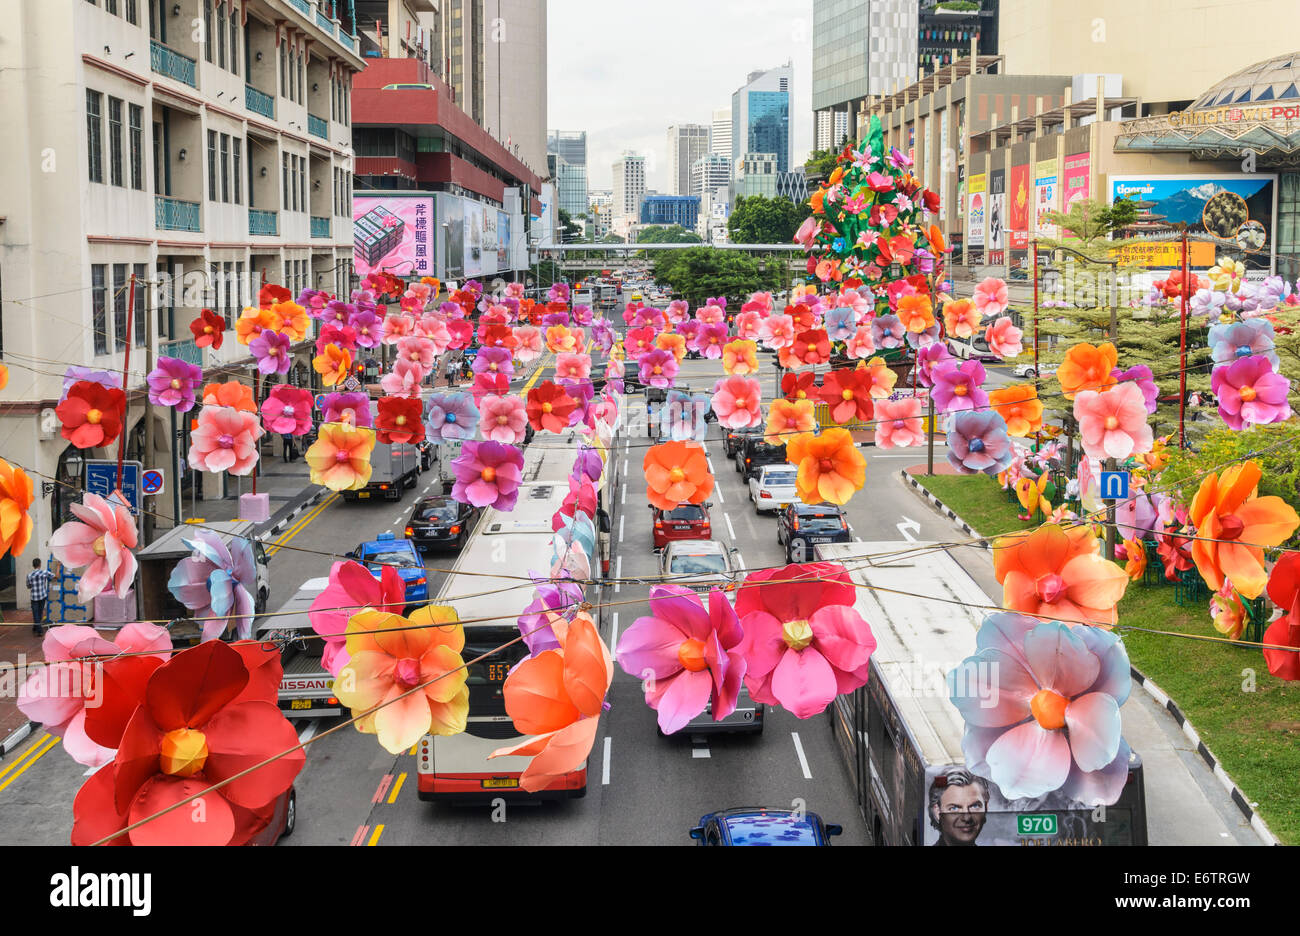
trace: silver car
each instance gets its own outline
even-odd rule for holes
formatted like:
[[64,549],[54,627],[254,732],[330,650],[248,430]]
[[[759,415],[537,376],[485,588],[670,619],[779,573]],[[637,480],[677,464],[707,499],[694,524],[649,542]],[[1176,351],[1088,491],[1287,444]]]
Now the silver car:
[[713,540],[678,540],[667,543],[660,556],[660,572],[663,582],[687,587],[704,597],[714,588],[721,588],[734,604],[739,569],[735,557],[735,549]]

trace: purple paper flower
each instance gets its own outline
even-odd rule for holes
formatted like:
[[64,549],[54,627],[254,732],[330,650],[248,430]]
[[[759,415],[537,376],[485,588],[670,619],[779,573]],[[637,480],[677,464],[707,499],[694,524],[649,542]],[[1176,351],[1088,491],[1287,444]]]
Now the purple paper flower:
[[156,368],[147,375],[150,402],[156,405],[175,407],[178,412],[185,413],[195,406],[195,387],[202,379],[202,369],[178,358],[166,357],[159,357]]
[[202,622],[202,641],[217,639],[233,621],[238,639],[248,639],[251,635],[255,604],[253,596],[257,589],[257,572],[252,546],[246,538],[232,537],[227,546],[215,532],[200,530],[191,538],[183,538],[182,542],[192,550],[192,556],[177,563],[168,581],[168,590],[184,606],[195,613],[195,618],[209,618]]
[[599,481],[604,469],[603,463],[598,452],[590,447],[584,446],[580,451],[574,462],[571,472],[571,477],[584,477],[594,483]]
[[320,317],[323,322],[330,322],[341,326],[349,324],[352,317],[356,311],[356,307],[349,303],[336,299],[327,303],[321,313]]
[[724,347],[728,338],[728,328],[725,322],[704,324],[698,331],[696,337],[696,347],[692,350],[697,350],[707,359],[716,360],[721,359]]
[[726,297],[723,297],[712,297],[706,298],[705,305],[715,305],[721,308],[725,311],[727,302]]
[[478,507],[492,507],[497,510],[507,512],[513,509],[517,501],[524,460],[522,451],[514,446],[491,441],[478,442],[466,441],[462,447],[461,454],[451,462],[455,478],[452,493],[452,499]]
[[927,274],[933,272],[934,266],[934,255],[926,249],[917,247],[914,253],[914,262],[918,271],[923,274]]
[[705,416],[711,405],[711,395],[702,393],[693,395],[679,390],[669,390],[660,414],[660,440],[683,441],[691,440],[703,441],[707,434],[708,428]]
[[104,386],[120,389],[122,385],[121,375],[103,371],[97,371],[91,368],[74,365],[70,365],[65,372],[60,403],[65,399],[70,388],[79,381],[88,381],[100,384]]
[[470,279],[463,286],[464,290],[473,294],[477,297],[482,295],[483,291],[483,284],[479,281],[475,279]]
[[666,388],[671,387],[679,370],[679,366],[673,353],[660,349],[652,349],[638,357],[640,382],[647,387]]
[[366,392],[358,391],[356,392],[333,392],[324,395],[322,402],[322,423],[347,423],[359,428],[374,428],[369,396]]
[[592,324],[593,318],[593,312],[589,305],[579,304],[574,306],[572,311],[574,320],[578,325],[588,325]]
[[1290,418],[1291,412],[1287,399],[1289,379],[1273,371],[1269,361],[1262,356],[1244,357],[1214,369],[1211,376],[1212,390],[1218,398],[1219,412],[1225,423],[1234,430],[1246,429],[1253,425],[1280,422]]
[[573,610],[583,602],[584,596],[581,586],[566,580],[551,581],[535,573],[529,572],[536,585],[533,599],[516,621],[531,657],[544,651],[561,648],[558,639],[547,622],[546,612],[561,613]]
[[568,302],[570,299],[570,288],[568,284],[563,282],[557,282],[551,286],[548,292],[548,301],[553,302]]
[[1208,316],[1215,317],[1223,310],[1226,304],[1226,294],[1216,290],[1200,289],[1193,294],[1188,314],[1195,316]]
[[472,439],[476,433],[480,416],[471,393],[460,391],[435,394],[430,398],[426,426],[430,440],[459,440]]
[[698,336],[703,323],[696,319],[690,319],[676,326],[675,333],[683,337],[687,348],[691,350],[699,350],[694,345],[698,340]]
[[827,311],[825,315],[823,325],[830,341],[844,341],[855,334],[857,325],[855,312],[851,306],[841,306]]
[[1280,367],[1280,360],[1275,348],[1275,335],[1272,323],[1266,319],[1256,318],[1245,321],[1214,325],[1209,330],[1208,341],[1212,351],[1212,358],[1215,364],[1227,364],[1238,359],[1253,356],[1263,357],[1274,368]]
[[356,331],[356,342],[358,346],[368,348],[377,347],[383,343],[385,328],[384,318],[378,315],[374,309],[364,308],[354,312],[348,324]]
[[590,379],[580,379],[562,378],[557,383],[578,403],[570,415],[568,425],[572,427],[585,420],[589,408],[594,395],[594,385]]
[[542,327],[547,328],[557,326],[568,326],[570,319],[568,312],[554,312],[543,315],[542,320]]
[[944,343],[936,342],[926,347],[919,349],[916,356],[917,375],[919,383],[923,386],[929,388],[934,386],[933,369],[954,360]]
[[473,360],[472,368],[473,374],[502,374],[509,378],[514,372],[512,352],[506,348],[487,346],[482,346]]
[[266,374],[285,374],[289,369],[292,355],[290,337],[286,334],[264,329],[249,343],[249,350],[255,359],[259,372]]
[[944,414],[960,411],[982,409],[988,405],[988,394],[981,388],[987,373],[981,363],[972,359],[958,363],[951,361],[932,368],[933,389],[932,393],[938,412]]
[[902,347],[904,341],[905,327],[899,318],[894,314],[877,315],[871,322],[871,330],[873,342],[877,349],[886,350]]
[[914,349],[923,349],[939,342],[940,327],[937,322],[920,333],[908,331],[905,336],[908,345]]
[[1141,492],[1134,497],[1118,502],[1116,506],[1116,527],[1124,539],[1153,538],[1156,532],[1162,532],[1158,519],[1161,503],[1169,497],[1162,493],[1149,494]]
[[1150,368],[1145,365],[1136,365],[1125,370],[1117,368],[1112,369],[1111,376],[1120,382],[1132,381],[1137,384],[1142,393],[1148,414],[1154,414],[1158,406],[1159,389],[1154,379]]
[[1004,470],[1011,464],[1015,453],[1007,431],[1006,423],[1000,414],[990,410],[975,412],[956,412],[951,415],[947,438],[949,463],[961,474],[971,474],[983,472],[992,476]]
[[608,320],[601,318],[594,320],[591,324],[591,337],[598,349],[603,353],[608,353],[614,343],[614,334]]

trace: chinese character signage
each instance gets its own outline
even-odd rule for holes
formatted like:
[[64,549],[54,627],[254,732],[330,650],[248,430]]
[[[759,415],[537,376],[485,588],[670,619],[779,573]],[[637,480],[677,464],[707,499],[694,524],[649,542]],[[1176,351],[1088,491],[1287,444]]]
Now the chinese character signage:
[[353,201],[355,267],[358,275],[363,276],[375,270],[381,270],[405,277],[434,276],[435,272],[436,243],[434,201],[432,195],[390,195],[381,197],[355,196]]

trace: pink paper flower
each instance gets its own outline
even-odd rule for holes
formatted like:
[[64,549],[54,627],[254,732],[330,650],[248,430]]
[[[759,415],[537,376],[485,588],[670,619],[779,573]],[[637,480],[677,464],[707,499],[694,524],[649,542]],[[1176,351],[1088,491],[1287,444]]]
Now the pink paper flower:
[[239,476],[251,473],[258,459],[256,443],[263,433],[255,414],[224,406],[205,405],[200,409],[197,428],[192,431],[189,463],[196,471],[226,472]]
[[451,342],[451,336],[446,319],[438,313],[426,313],[416,324],[412,334],[416,336],[423,337],[431,343],[435,357],[442,354],[448,349]]
[[1006,316],[1002,316],[985,328],[985,340],[992,352],[1003,358],[1015,357],[1023,351],[1022,338],[1022,330],[1014,326],[1010,318]]
[[922,400],[918,397],[906,397],[896,401],[882,400],[875,403],[875,444],[881,448],[907,447],[921,445],[926,441],[922,418]]
[[696,319],[703,324],[714,324],[723,322],[725,316],[724,311],[721,307],[713,304],[708,304],[696,310]]
[[759,336],[767,348],[778,350],[788,347],[793,344],[795,337],[795,328],[793,319],[790,315],[782,314],[773,314],[764,319],[759,325]]
[[986,318],[1000,315],[1005,311],[1009,302],[1008,291],[1005,281],[990,276],[975,286],[972,298],[982,318]]
[[447,349],[458,350],[468,347],[474,336],[474,327],[472,322],[462,318],[449,318],[446,323],[450,338]]
[[413,335],[416,324],[416,320],[414,316],[408,313],[390,313],[385,320],[384,343],[390,345],[395,345],[400,339]]
[[1153,433],[1147,422],[1147,412],[1141,389],[1134,383],[1121,383],[1106,391],[1084,390],[1077,394],[1074,401],[1074,417],[1079,422],[1080,435],[1085,453],[1091,457],[1124,459],[1132,455],[1150,451],[1153,443]]
[[517,501],[524,461],[522,450],[515,447],[491,441],[463,443],[461,454],[450,463],[455,476],[452,497],[458,501],[478,507],[490,507],[506,513],[513,509]]
[[426,375],[431,372],[437,354],[434,343],[430,339],[419,336],[412,336],[400,340],[397,344],[397,350],[398,358],[406,360],[412,364],[418,364],[421,369],[422,374]]
[[846,351],[850,357],[860,359],[868,359],[876,350],[872,335],[870,324],[858,325],[853,335],[846,340]]
[[86,491],[80,504],[72,504],[70,510],[82,522],[68,521],[54,531],[50,539],[50,547],[55,557],[66,566],[74,569],[85,568],[78,582],[78,599],[83,605],[110,588],[120,598],[125,598],[132,585],[137,567],[137,562],[131,550],[137,546],[138,538],[135,522],[127,506],[113,505],[98,495]]
[[[381,565],[380,577],[376,578],[365,566],[353,561],[334,562],[330,570],[328,586],[319,593],[307,611],[313,630],[324,638],[321,659],[323,666],[335,677],[351,658],[346,646],[346,634],[349,618],[368,608],[391,614],[402,614],[405,604],[405,584],[395,566]],[[401,633],[393,633],[391,637],[401,639]]]
[[529,325],[522,325],[514,329],[514,336],[518,343],[514,353],[516,359],[525,364],[537,359],[543,353],[543,336],[537,327]]
[[1241,357],[1227,365],[1217,366],[1212,373],[1212,389],[1218,399],[1220,415],[1231,429],[1240,430],[1254,425],[1278,422],[1291,418],[1291,410],[1287,399],[1289,380],[1281,374],[1274,372],[1266,356]]
[[354,392],[333,392],[324,394],[322,401],[322,423],[341,423],[356,427],[373,428],[373,415],[371,411],[369,395],[363,391]]
[[261,410],[263,426],[268,431],[276,434],[300,436],[306,434],[312,427],[312,418],[313,396],[308,389],[294,387],[288,384],[281,384],[274,387],[262,404]]
[[748,309],[737,314],[734,324],[737,338],[748,340],[758,339],[761,335],[761,326],[763,319],[762,313],[756,310]]
[[557,356],[555,364],[555,373],[558,378],[569,379],[586,379],[590,377],[591,369],[591,358],[589,354],[581,353],[562,353]]
[[383,376],[380,381],[381,387],[386,395],[413,398],[419,398],[421,394],[421,384],[425,377],[424,371],[419,362],[398,357],[394,362],[393,371]]
[[721,358],[728,338],[728,330],[725,322],[712,322],[704,324],[697,335],[696,348],[706,359],[717,360]]
[[518,445],[524,441],[528,422],[524,398],[512,395],[485,395],[479,403],[480,415],[479,427],[484,439],[505,444]]
[[758,379],[735,376],[731,376],[717,381],[711,403],[712,408],[718,419],[719,424],[725,428],[736,429],[763,425],[762,400],[761,384]]
[[641,382],[646,386],[658,388],[671,387],[679,369],[675,356],[670,352],[659,349],[654,349],[641,355],[638,359]]
[[626,673],[644,681],[646,703],[657,711],[659,727],[664,734],[673,734],[709,708],[713,721],[720,721],[734,712],[747,663],[738,648],[744,637],[734,608],[720,590],[709,591],[707,609],[697,594],[682,585],[655,585],[649,591],[650,616],[638,618],[621,636],[615,655]]

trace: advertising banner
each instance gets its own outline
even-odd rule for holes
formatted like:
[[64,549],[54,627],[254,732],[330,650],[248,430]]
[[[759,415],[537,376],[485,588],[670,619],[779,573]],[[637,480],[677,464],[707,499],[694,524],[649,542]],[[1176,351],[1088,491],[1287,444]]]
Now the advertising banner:
[[465,248],[464,200],[458,196],[447,194],[438,194],[437,202],[440,224],[446,224],[441,230],[442,241],[441,269],[440,278],[444,280],[455,280],[465,276],[464,264]]
[[509,249],[511,241],[511,234],[510,215],[500,210],[497,214],[497,272],[504,273],[511,269],[509,254]]
[[[1132,236],[1173,241],[1184,224],[1191,240],[1242,251],[1247,269],[1272,270],[1275,250],[1277,175],[1261,173],[1240,174],[1140,176],[1111,176],[1108,185],[1108,203],[1124,197],[1135,202],[1139,220],[1125,233]],[[1169,254],[1157,252],[1147,265],[1160,267],[1176,265],[1164,262]],[[1201,253],[1201,263],[1192,261],[1190,265],[1203,268],[1213,265],[1213,252]]]
[[1058,180],[1058,161],[1054,159],[1038,161],[1035,167],[1034,180],[1034,229],[1039,237],[1057,237],[1057,228],[1046,220],[1046,212],[1057,210]]
[[357,196],[353,198],[354,245],[354,261],[357,274],[362,276],[379,269],[404,277],[435,276],[435,213],[433,195],[415,195]]
[[482,246],[484,207],[481,203],[469,200],[463,202],[464,218],[464,275],[468,278],[483,275],[483,255]]
[[481,243],[482,255],[481,260],[482,264],[480,272],[484,275],[491,275],[497,273],[498,251],[497,217],[499,212],[492,208],[484,206],[482,213],[482,226]]
[[[1064,157],[1061,180],[1061,211],[1067,214],[1073,203],[1090,198],[1090,183],[1091,173],[1089,153],[1081,153]],[[1068,240],[1077,239],[1073,233],[1064,230],[1063,238]]]
[[1030,168],[1028,164],[1012,166],[1010,173],[1010,207],[1007,225],[1008,242],[1011,249],[1022,250],[1027,248],[1029,239],[1032,195],[1031,191]]
[[982,173],[970,177],[968,181],[969,201],[968,215],[969,221],[969,246],[973,248],[985,246],[985,234],[987,199],[987,175]]
[[989,195],[987,205],[987,263],[994,265],[1006,263],[1005,227],[1007,215],[1006,194],[1006,170],[999,169],[988,173]]

